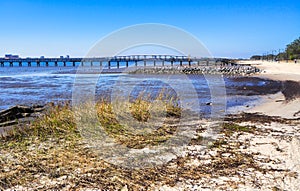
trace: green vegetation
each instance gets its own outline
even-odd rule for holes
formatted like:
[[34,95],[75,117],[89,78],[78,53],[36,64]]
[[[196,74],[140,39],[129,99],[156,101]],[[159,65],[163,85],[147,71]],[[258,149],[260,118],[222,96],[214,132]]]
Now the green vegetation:
[[247,126],[241,126],[235,123],[231,123],[231,122],[229,123],[224,123],[223,126],[223,132],[227,135],[229,136],[236,132],[241,132],[254,133],[256,129],[255,127]]
[[251,56],[251,60],[288,60],[300,59],[300,36],[299,38],[294,40],[294,41],[287,45],[286,46],[285,51],[282,52],[278,51],[278,54],[274,54],[273,52],[277,52],[274,50],[273,49],[272,54],[256,55]]
[[291,43],[287,45],[286,50],[286,54],[287,54],[289,59],[293,60],[294,59],[300,59],[300,36],[299,38],[295,40]]

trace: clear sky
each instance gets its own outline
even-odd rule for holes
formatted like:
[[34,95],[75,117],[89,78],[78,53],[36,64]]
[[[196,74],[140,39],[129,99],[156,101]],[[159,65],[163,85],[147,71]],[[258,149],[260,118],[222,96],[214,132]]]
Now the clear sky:
[[204,43],[214,56],[225,57],[246,58],[254,54],[260,54],[277,49],[283,49],[289,43],[300,36],[300,0],[294,0],[178,0],[73,0],[0,0],[0,57],[6,53],[18,54],[24,57],[43,56],[52,56],[69,55],[73,57],[84,56],[95,43],[106,35],[120,28],[136,24],[147,23],[159,23],[171,25],[181,28],[191,33]]

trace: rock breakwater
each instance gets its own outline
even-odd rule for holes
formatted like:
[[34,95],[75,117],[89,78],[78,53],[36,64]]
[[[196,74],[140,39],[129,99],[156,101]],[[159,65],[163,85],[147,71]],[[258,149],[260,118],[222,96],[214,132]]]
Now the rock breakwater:
[[129,72],[132,74],[184,74],[220,74],[232,76],[240,76],[249,75],[261,72],[261,70],[253,66],[238,65],[226,66],[216,65],[218,66],[208,66],[188,67],[172,67],[168,66],[158,67],[138,68],[136,70]]

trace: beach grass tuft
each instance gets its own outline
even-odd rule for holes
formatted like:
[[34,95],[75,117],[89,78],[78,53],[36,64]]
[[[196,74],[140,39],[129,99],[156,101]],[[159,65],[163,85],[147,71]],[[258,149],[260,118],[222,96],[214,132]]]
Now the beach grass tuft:
[[[166,101],[159,97],[160,106],[158,106],[154,101],[145,100],[141,97],[136,98],[136,99],[129,102],[121,103],[121,107],[119,104],[117,109],[122,111],[122,116],[118,116],[114,111],[114,105],[110,103],[103,101],[97,103],[96,107],[98,118],[102,126],[108,135],[112,137],[121,144],[125,145],[130,148],[134,148],[138,149],[143,148],[148,145],[156,145],[167,140],[174,134],[176,130],[176,126],[167,122],[170,121],[175,122],[179,120],[182,111],[178,104],[174,104],[173,98]],[[160,120],[157,118],[169,118],[169,120],[163,120],[162,123],[156,123],[156,120]],[[120,119],[127,122],[123,123]]]

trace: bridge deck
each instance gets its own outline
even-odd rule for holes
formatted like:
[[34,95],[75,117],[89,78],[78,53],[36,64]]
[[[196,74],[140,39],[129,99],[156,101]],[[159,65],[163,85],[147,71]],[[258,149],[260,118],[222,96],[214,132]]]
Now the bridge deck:
[[[60,62],[63,63],[63,66],[68,66],[68,63],[71,63],[71,66],[77,66],[79,62],[83,66],[87,64],[84,63],[90,63],[87,65],[91,66],[96,63],[100,63],[100,67],[105,62],[109,68],[114,62],[119,68],[121,62],[125,63],[125,66],[128,67],[130,62],[134,62],[136,66],[138,62],[144,62],[144,66],[151,64],[155,66],[158,63],[162,63],[163,66],[165,63],[169,63],[172,65],[178,63],[181,65],[186,64],[190,65],[196,62],[199,66],[203,62],[207,64],[210,62],[214,62],[215,63],[219,61],[222,62],[222,61],[215,59],[209,58],[211,59],[205,58],[190,58],[186,56],[162,55],[130,55],[128,56],[102,57],[86,58],[13,58],[15,59],[0,58],[0,66],[3,67],[8,66],[12,67],[17,65],[14,64],[18,62],[18,66],[26,66],[25,64],[26,62],[28,67],[32,66],[32,63],[36,63],[35,66],[50,66],[50,63],[54,63],[54,66],[58,66]],[[10,64],[4,64],[8,62]]]

